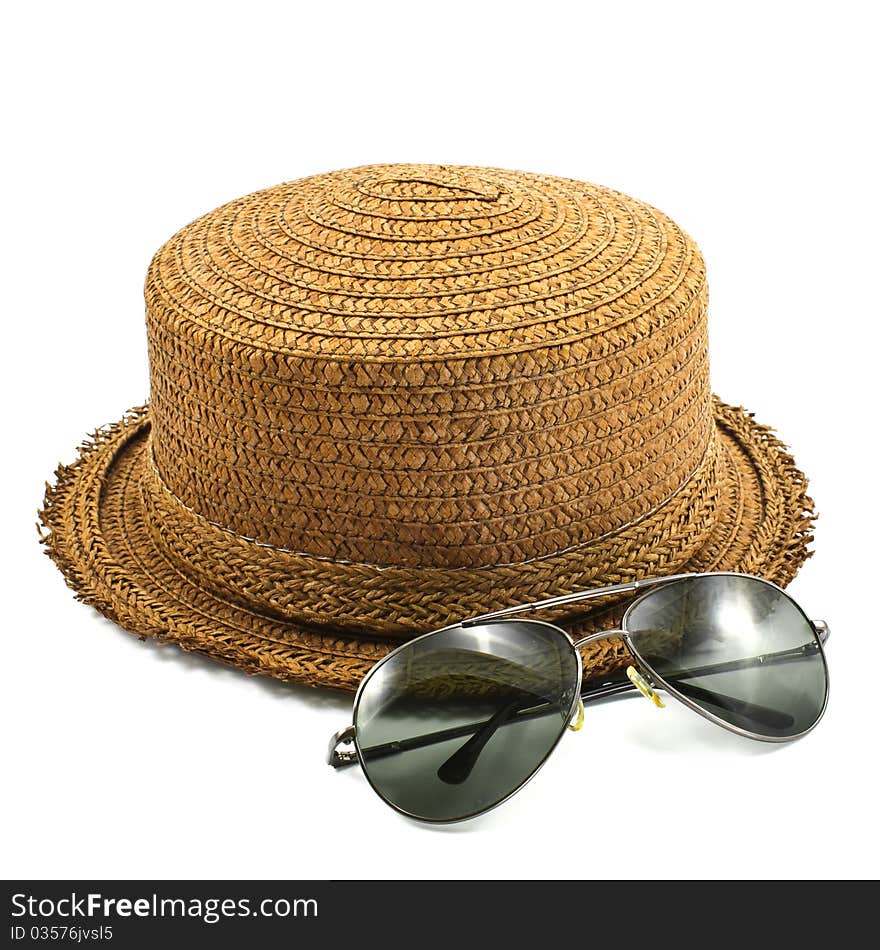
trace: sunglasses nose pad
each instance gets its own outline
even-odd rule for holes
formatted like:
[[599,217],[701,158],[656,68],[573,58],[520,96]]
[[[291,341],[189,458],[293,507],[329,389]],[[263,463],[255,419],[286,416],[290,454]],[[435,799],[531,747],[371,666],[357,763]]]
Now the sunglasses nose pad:
[[642,675],[638,672],[634,666],[631,665],[626,668],[626,673],[629,679],[642,695],[653,702],[658,708],[665,708],[665,705],[652,687]]
[[583,700],[579,699],[577,708],[573,722],[570,722],[568,728],[572,731],[578,731],[582,728],[584,720],[584,707]]

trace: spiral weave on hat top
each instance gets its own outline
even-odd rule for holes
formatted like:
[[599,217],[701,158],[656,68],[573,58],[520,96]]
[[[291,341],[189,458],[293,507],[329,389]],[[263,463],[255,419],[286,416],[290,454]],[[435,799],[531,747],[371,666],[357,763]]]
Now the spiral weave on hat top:
[[[229,203],[182,229],[154,256],[145,290],[151,381],[150,409],[112,428],[60,475],[44,512],[51,552],[83,597],[127,626],[283,678],[356,686],[355,655],[476,613],[632,577],[672,573],[702,564],[741,570],[750,550],[755,572],[786,583],[806,555],[811,509],[803,477],[770,433],[713,399],[709,384],[706,277],[694,242],[664,214],[613,190],[559,178],[487,168],[387,165],[345,170],[281,185]],[[240,634],[203,634],[204,613],[134,622],[130,609],[168,613],[158,601],[190,602],[207,596],[217,627],[241,612],[272,630],[267,644],[238,654]],[[103,454],[100,494],[73,518],[93,453]],[[91,518],[107,557],[79,564],[75,541]],[[341,668],[318,676],[303,658],[320,643]],[[589,613],[555,616],[583,630]]]

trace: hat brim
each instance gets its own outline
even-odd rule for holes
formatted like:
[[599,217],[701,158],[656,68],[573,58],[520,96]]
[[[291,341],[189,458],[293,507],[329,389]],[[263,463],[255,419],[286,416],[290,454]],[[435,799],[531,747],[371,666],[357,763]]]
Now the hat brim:
[[[48,486],[40,519],[47,550],[78,597],[133,634],[168,641],[244,670],[304,684],[355,690],[369,667],[401,642],[387,637],[373,639],[315,629],[250,610],[206,590],[175,568],[156,546],[144,521],[137,475],[146,459],[150,420],[148,407],[130,411],[121,421],[101,429],[82,445],[75,463],[57,468],[55,484]],[[724,459],[719,517],[708,541],[680,571],[739,571],[759,575],[785,587],[809,555],[813,512],[804,477],[779,439],[742,409],[715,401],[715,415]],[[612,627],[622,608],[614,605],[586,612],[565,626],[578,635]],[[598,673],[614,666],[618,658],[617,640],[597,650],[591,666]]]

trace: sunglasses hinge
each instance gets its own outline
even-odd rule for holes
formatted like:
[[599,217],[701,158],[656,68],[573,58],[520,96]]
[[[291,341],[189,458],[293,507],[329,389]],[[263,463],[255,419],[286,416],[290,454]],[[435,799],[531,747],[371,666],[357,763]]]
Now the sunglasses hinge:
[[355,748],[339,750],[340,745],[353,745],[355,736],[355,730],[353,725],[333,735],[328,752],[328,764],[335,768],[339,768],[354,764],[359,760]]

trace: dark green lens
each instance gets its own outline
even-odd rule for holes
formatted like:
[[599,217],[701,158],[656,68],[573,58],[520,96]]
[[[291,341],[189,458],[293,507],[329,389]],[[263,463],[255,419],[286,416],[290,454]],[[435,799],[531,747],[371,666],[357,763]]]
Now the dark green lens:
[[809,730],[823,714],[827,692],[827,672],[820,644],[810,621],[784,592],[762,580],[741,575],[704,575],[672,582],[647,593],[629,609],[624,622],[633,647],[648,666],[674,690],[714,716],[739,729],[770,739],[791,739]]
[[457,625],[414,641],[377,666],[365,682],[355,707],[356,740],[366,775],[377,792],[393,806],[412,816],[431,821],[451,821],[473,816],[494,806],[524,784],[542,764],[568,724],[577,699],[580,663],[568,637],[554,626],[532,621],[503,621],[464,627]]

